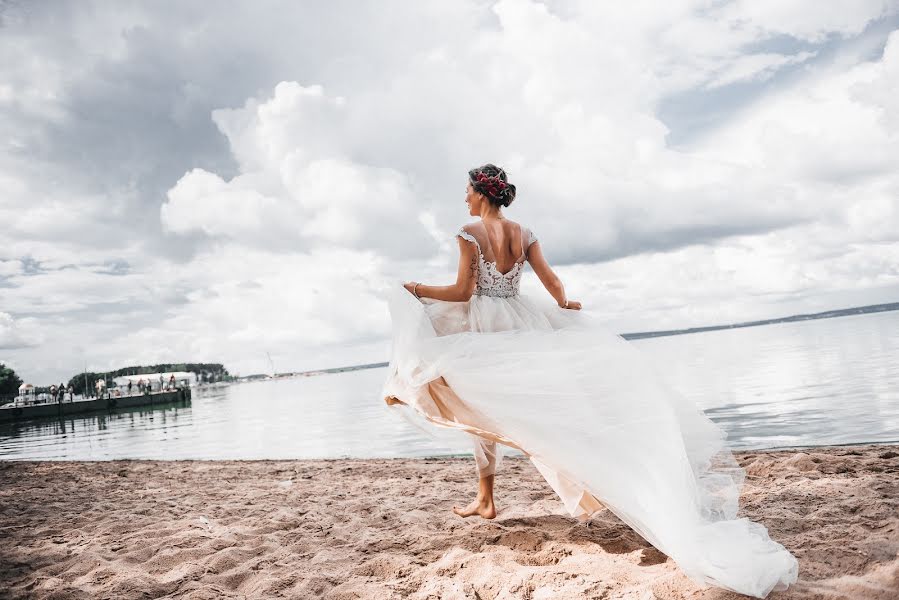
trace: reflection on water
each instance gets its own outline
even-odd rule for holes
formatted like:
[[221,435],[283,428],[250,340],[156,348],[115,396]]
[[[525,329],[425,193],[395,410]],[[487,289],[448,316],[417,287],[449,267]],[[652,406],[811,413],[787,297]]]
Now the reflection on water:
[[[698,404],[727,431],[733,448],[754,448],[896,441],[899,435],[899,311],[631,341],[653,359],[665,381]],[[194,390],[191,405],[162,405],[54,420],[0,425],[0,458],[96,460],[119,458],[180,459],[223,459],[426,456],[470,453],[471,444],[465,434],[434,427],[421,432],[389,410],[378,395],[387,370],[380,368],[305,378],[287,379]]]
[[115,450],[122,445],[134,446],[128,456],[145,456],[140,452],[146,452],[149,445],[165,437],[158,434],[176,426],[179,415],[183,416],[190,408],[190,402],[156,403],[145,407],[136,407],[55,418],[0,424],[0,457],[11,458],[7,449],[10,442],[19,441],[12,445],[28,452],[25,457],[35,460],[73,459],[77,456],[84,460],[123,457]]
[[651,339],[639,342],[640,346],[657,360],[666,379],[705,410],[707,415],[726,429],[732,447],[745,448],[899,441],[899,322],[899,311],[888,312]]

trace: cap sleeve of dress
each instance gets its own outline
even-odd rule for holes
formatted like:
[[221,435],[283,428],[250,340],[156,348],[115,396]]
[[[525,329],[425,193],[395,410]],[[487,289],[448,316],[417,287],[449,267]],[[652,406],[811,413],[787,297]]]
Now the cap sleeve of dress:
[[529,247],[533,242],[538,241],[538,239],[536,235],[529,227],[528,230],[528,239],[527,246]]
[[475,243],[476,246],[479,246],[475,237],[466,231],[461,227],[455,236],[461,237],[466,240]]

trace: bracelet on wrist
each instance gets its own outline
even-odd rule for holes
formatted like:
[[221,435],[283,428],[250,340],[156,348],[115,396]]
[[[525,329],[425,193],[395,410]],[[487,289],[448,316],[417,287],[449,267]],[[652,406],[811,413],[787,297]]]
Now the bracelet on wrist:
[[413,287],[412,293],[416,298],[420,298],[420,297],[417,293],[416,289],[419,284],[420,283],[416,282]]

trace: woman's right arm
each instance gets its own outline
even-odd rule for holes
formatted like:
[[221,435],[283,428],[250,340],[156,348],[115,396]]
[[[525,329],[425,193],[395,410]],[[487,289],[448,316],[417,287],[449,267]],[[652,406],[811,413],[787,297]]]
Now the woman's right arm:
[[567,299],[564,287],[560,279],[555,273],[550,266],[543,255],[539,240],[530,244],[527,250],[527,260],[531,265],[541,282],[560,307],[578,310],[582,307],[579,302]]

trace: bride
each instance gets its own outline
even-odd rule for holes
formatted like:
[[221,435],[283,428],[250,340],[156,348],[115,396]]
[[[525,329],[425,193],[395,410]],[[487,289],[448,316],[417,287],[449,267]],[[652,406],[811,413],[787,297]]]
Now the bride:
[[[563,284],[547,262],[534,231],[505,218],[501,210],[515,199],[516,189],[502,168],[487,164],[469,171],[466,198],[470,215],[481,218],[457,231],[460,254],[456,283],[443,287],[410,282],[393,286],[388,297],[393,329],[392,355],[382,393],[386,403],[414,421],[421,420],[472,434],[479,490],[473,503],[453,510],[460,516],[496,517],[492,486],[502,455],[497,445],[516,448],[526,455],[558,495],[569,515],[584,520],[606,507],[671,559],[694,581],[762,598],[797,581],[798,560],[778,542],[771,540],[765,526],[736,515],[745,474],[725,444],[726,434],[694,404],[663,383],[650,362],[629,342],[604,328],[580,303],[567,298]],[[519,294],[519,285],[525,262],[529,263],[555,302]]]

